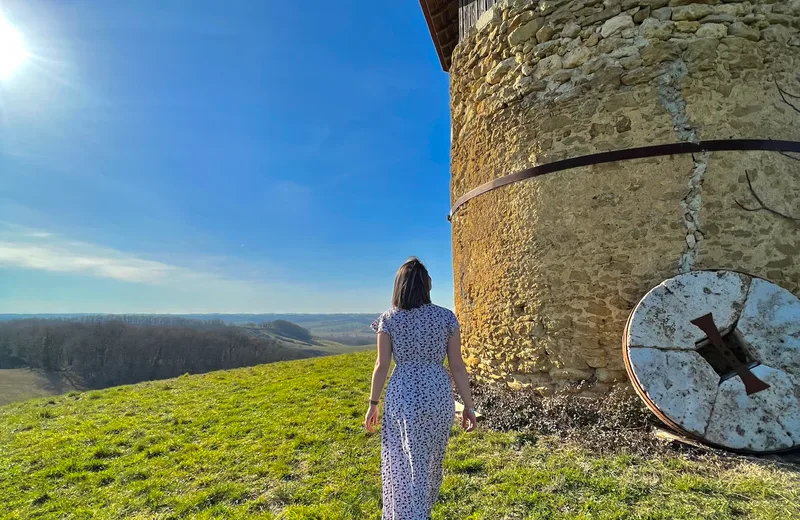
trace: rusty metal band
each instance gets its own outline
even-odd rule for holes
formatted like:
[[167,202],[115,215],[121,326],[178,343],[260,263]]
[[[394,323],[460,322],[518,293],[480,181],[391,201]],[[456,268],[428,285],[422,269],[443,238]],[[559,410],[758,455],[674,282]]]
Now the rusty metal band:
[[575,168],[628,160],[672,155],[722,151],[759,151],[792,152],[800,153],[800,142],[794,141],[751,139],[730,139],[694,142],[682,142],[610,151],[574,157],[533,167],[495,179],[480,186],[459,197],[455,202],[448,216],[449,222],[460,207],[470,200],[498,188],[521,181],[545,175]]

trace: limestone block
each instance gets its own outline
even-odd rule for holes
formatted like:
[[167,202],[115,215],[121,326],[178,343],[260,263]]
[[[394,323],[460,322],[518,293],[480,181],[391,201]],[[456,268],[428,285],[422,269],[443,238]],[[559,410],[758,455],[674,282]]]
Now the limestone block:
[[606,368],[596,368],[595,375],[598,381],[604,383],[612,383],[624,381],[626,378],[625,371],[613,370]]
[[653,67],[641,67],[627,72],[621,76],[620,80],[623,85],[630,86],[637,85],[648,82],[660,74],[659,70]]
[[501,22],[501,16],[499,6],[495,5],[490,8],[483,13],[478,19],[475,24],[475,29],[479,32],[483,31],[486,27],[493,24],[497,24]]
[[563,28],[561,33],[563,37],[574,38],[579,35],[581,30],[581,26],[574,22],[568,22]]
[[647,7],[637,12],[633,15],[633,19],[635,23],[641,23],[650,17],[651,12],[649,7]]
[[490,84],[494,85],[499,84],[508,73],[515,69],[517,65],[516,58],[509,58],[502,61],[489,71],[486,77],[486,81]]
[[616,5],[603,10],[597,13],[588,16],[580,20],[580,23],[583,27],[590,26],[596,23],[605,21],[618,15],[621,13],[621,7],[618,5]]
[[640,57],[640,47],[633,45],[628,45],[630,46],[620,47],[616,49],[609,54],[610,57],[617,59],[625,57]]
[[726,3],[719,5],[714,5],[713,10],[714,14],[721,15],[727,15],[735,18],[738,17],[742,17],[752,12],[752,6],[750,2],[745,2],[741,3]]
[[642,23],[640,27],[640,33],[643,38],[649,39],[668,40],[674,31],[674,23],[671,21],[660,21],[653,18],[649,18]]
[[673,7],[672,16],[672,21],[693,21],[698,20],[713,13],[714,11],[712,7],[705,4],[691,4],[675,7]]
[[718,23],[727,24],[734,23],[738,18],[729,15],[719,14],[711,14],[701,19],[700,22],[704,24],[709,23]]
[[588,48],[580,47],[568,54],[563,58],[563,67],[566,69],[570,69],[578,67],[584,64],[591,56],[591,52]]
[[757,41],[759,40],[761,35],[759,31],[753,28],[748,26],[741,22],[735,22],[728,27],[728,34],[732,36],[736,36],[748,39],[748,40]]
[[640,50],[641,57],[645,65],[651,65],[660,63],[666,61],[671,61],[676,59],[680,56],[681,52],[679,47],[673,43],[661,41],[653,41],[651,44],[644,47]]
[[669,0],[640,0],[639,5],[643,7],[648,7],[652,10],[656,10],[664,7],[668,5]]
[[662,21],[667,21],[671,20],[672,14],[672,8],[668,7],[663,7],[652,11],[651,16],[657,20]]
[[536,34],[536,38],[537,42],[541,44],[550,40],[556,31],[549,25],[545,25],[539,29]]
[[540,60],[535,71],[534,76],[536,79],[540,79],[553,73],[562,68],[562,60],[560,56],[556,55],[552,55]]
[[509,34],[508,39],[509,46],[513,46],[524,43],[529,40],[535,37],[536,33],[545,25],[545,18],[537,18],[517,28]]
[[791,16],[780,14],[771,13],[766,16],[766,21],[771,24],[775,24],[790,27],[796,22],[795,18]]
[[538,59],[553,55],[557,51],[559,47],[558,42],[554,41],[549,41],[536,45],[533,51],[533,57]]
[[[593,58],[585,63],[582,67],[582,71],[586,74],[592,74],[596,72],[605,66],[609,63],[607,58],[602,56]],[[584,281],[588,282],[589,281],[588,277]],[[584,274],[579,272],[578,272],[580,274]]]
[[696,32],[696,36],[699,38],[722,38],[727,35],[728,29],[726,25],[719,23],[703,23],[700,27]]
[[623,30],[624,29],[634,27],[634,23],[632,17],[628,14],[621,14],[606,21],[601,28],[600,34],[603,38],[607,38]]
[[670,6],[680,6],[700,4],[719,4],[721,0],[670,0],[669,3]]
[[680,21],[675,23],[675,27],[678,32],[685,33],[695,33],[699,29],[701,24],[696,21]]
[[521,76],[515,81],[514,88],[516,89],[520,96],[525,96],[532,92],[540,92],[545,90],[547,85],[545,81],[541,80],[537,80],[530,76]]
[[785,46],[796,32],[782,25],[772,25],[761,31],[761,37],[764,41],[771,42],[776,42]]
[[637,55],[633,56],[624,57],[619,60],[620,65],[626,70],[631,70],[642,67],[644,65],[644,61]]

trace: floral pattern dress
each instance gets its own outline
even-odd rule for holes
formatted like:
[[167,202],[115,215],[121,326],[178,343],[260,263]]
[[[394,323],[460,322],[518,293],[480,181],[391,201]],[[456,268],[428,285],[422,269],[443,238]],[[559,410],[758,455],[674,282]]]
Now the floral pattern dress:
[[395,365],[386,390],[382,430],[382,458],[383,504],[382,520],[424,520],[429,518],[442,482],[442,466],[450,431],[454,418],[454,397],[449,376],[443,365],[446,356],[448,339],[460,327],[452,311],[432,304],[427,304],[410,310],[392,309],[382,314],[372,325],[373,331],[386,333],[391,337],[393,357]]

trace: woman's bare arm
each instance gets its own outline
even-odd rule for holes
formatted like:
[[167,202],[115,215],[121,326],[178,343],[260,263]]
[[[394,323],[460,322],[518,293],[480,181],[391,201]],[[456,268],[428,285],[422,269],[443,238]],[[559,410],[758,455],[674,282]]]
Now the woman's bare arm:
[[[375,402],[379,401],[390,367],[391,362],[392,346],[390,335],[384,332],[379,332],[377,342],[378,354],[372,376],[371,384],[370,401]],[[378,423],[378,406],[370,403],[368,410],[365,417],[364,426],[368,432],[373,432]]]
[[457,328],[455,332],[449,339],[447,349],[448,362],[452,378],[453,378],[466,410],[470,410],[474,408],[466,366],[463,360],[461,350],[460,332]]
[[371,395],[370,400],[375,401],[379,401],[391,365],[392,345],[390,335],[384,332],[379,332],[377,339],[377,346],[378,354],[374,368],[372,378]]

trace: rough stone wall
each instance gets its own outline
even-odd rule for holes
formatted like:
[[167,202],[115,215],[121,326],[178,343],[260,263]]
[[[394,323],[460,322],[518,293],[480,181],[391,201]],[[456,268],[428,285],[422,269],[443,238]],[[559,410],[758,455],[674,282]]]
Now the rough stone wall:
[[[540,388],[544,393],[588,381],[588,392],[603,393],[625,376],[621,350],[622,333],[629,312],[646,291],[675,274],[693,269],[726,268],[748,271],[768,278],[797,294],[800,289],[800,224],[765,211],[747,212],[738,205],[757,206],[744,174],[749,171],[755,191],[770,208],[800,217],[800,161],[774,152],[717,152],[628,161],[570,170],[510,185],[471,200],[452,218],[456,303],[469,364],[478,378]],[[452,200],[492,179],[538,164],[601,151],[674,142],[732,138],[800,139],[800,114],[781,99],[777,86],[800,96],[800,0],[767,3],[676,0],[505,0],[484,15],[454,52],[451,74],[452,125]],[[800,99],[786,99],[800,107]]]

